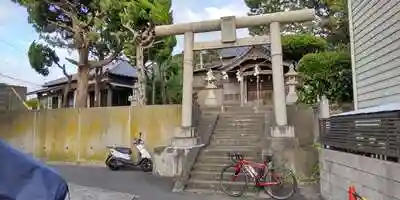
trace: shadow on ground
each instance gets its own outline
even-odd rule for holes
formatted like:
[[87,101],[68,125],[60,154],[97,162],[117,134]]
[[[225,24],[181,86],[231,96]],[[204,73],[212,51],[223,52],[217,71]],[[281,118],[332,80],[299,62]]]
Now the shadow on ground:
[[[182,193],[173,193],[172,191],[173,183],[171,179],[154,176],[150,173],[146,173],[139,171],[111,171],[104,167],[83,166],[67,165],[51,165],[56,170],[70,183],[76,185],[101,189],[121,193],[137,195],[139,200],[209,200],[222,200],[233,199],[220,194],[204,194]],[[319,200],[319,198],[312,198],[316,196],[314,189],[302,189],[291,199],[296,200]],[[234,198],[237,199],[255,199],[251,197],[244,197],[242,198]]]

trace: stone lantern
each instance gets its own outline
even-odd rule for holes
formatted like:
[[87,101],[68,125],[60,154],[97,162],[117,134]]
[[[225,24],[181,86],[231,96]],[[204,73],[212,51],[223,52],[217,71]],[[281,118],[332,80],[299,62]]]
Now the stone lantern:
[[291,105],[296,103],[298,98],[296,90],[296,87],[299,83],[298,78],[298,74],[295,69],[295,67],[292,63],[289,67],[289,71],[285,74],[286,79],[287,77],[286,84],[288,87],[288,93],[286,97],[286,103],[287,105]]
[[205,104],[208,106],[218,106],[218,101],[216,95],[216,91],[215,91],[217,88],[216,81],[216,77],[215,77],[213,72],[211,68],[210,68],[206,74],[205,80],[206,78],[207,84],[206,89],[208,90],[207,92],[207,96],[205,100]]

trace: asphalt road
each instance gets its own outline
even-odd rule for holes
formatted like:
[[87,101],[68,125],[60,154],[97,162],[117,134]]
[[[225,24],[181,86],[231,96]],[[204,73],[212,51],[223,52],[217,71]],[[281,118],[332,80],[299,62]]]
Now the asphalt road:
[[[138,200],[217,200],[224,200],[233,199],[223,195],[217,194],[213,195],[186,193],[173,193],[172,191],[173,183],[171,179],[154,176],[150,173],[146,173],[139,171],[112,171],[104,167],[83,166],[61,165],[52,165],[70,184],[107,191],[118,193],[120,193],[115,195],[129,194],[138,196]],[[291,200],[319,200],[314,191],[307,188],[303,188]],[[238,199],[252,199],[249,197],[244,197]],[[71,198],[71,200],[82,200],[80,199]],[[84,199],[93,199],[91,198],[81,198]],[[112,200],[118,200],[113,198]]]
[[[140,171],[112,171],[104,167],[81,166],[61,165],[52,165],[68,182],[74,185],[84,186],[94,188],[121,193],[127,193],[138,196],[138,200],[205,200],[205,196],[207,200],[222,200],[229,199],[224,196],[218,195],[200,195],[189,193],[173,193],[172,190],[173,184],[171,179],[154,176],[150,173],[144,173]],[[72,194],[71,200],[75,200],[73,196]]]

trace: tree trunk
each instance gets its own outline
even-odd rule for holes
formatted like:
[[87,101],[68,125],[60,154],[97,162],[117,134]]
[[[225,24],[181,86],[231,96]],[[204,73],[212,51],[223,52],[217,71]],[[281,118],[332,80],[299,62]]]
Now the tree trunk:
[[89,79],[88,74],[89,76],[90,67],[88,61],[88,49],[86,48],[82,48],[78,50],[79,52],[78,74],[77,87],[76,106],[74,107],[79,108],[83,108],[87,106],[87,101],[88,83]]
[[155,75],[153,70],[153,74],[152,87],[152,105],[156,104],[155,103],[156,97],[155,99],[156,91],[156,80]]
[[[103,66],[102,66],[95,69],[95,85],[94,102],[94,106],[96,107],[100,107],[101,105],[101,96],[100,98],[101,90],[101,81],[103,77]],[[104,57],[103,52],[99,52],[99,61],[103,61],[105,56]]]
[[162,65],[158,65],[159,74],[160,78],[159,77],[160,81],[161,95],[162,100],[162,104],[167,104],[166,90],[165,81],[166,83],[165,78],[165,69],[160,66]]
[[138,79],[138,104],[139,106],[143,106],[146,105],[146,100],[147,102],[146,95],[146,77],[144,71],[144,65],[143,48],[138,44],[136,47],[136,63]]

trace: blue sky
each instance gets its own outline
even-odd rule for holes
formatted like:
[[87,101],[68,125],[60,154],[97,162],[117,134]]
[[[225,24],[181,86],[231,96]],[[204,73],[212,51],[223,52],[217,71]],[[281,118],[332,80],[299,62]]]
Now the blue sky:
[[[28,16],[25,9],[11,2],[11,0],[0,0],[0,57],[1,61],[0,68],[0,83],[2,82],[11,84],[27,86],[29,90],[38,89],[46,81],[54,79],[63,76],[61,71],[55,67],[51,72],[46,78],[39,75],[30,68],[27,56],[27,50],[31,42],[38,39],[37,34],[28,22]],[[210,0],[206,1],[192,0],[173,0],[174,23],[197,21],[211,19],[216,19],[225,16],[233,15],[240,16],[246,15],[248,10],[243,0]],[[205,41],[216,40],[220,38],[218,32],[211,32],[213,33],[196,34],[195,41]],[[57,49],[57,54],[61,57],[63,62],[68,63],[62,58],[67,57],[76,58],[75,52],[68,52],[62,49]],[[181,52],[183,44],[183,36],[177,36],[178,43],[175,48],[175,52]],[[244,37],[248,35],[247,29],[238,30],[238,37]],[[75,67],[69,65],[68,69],[70,73],[76,72]],[[7,78],[2,75],[10,76],[13,78]]]

